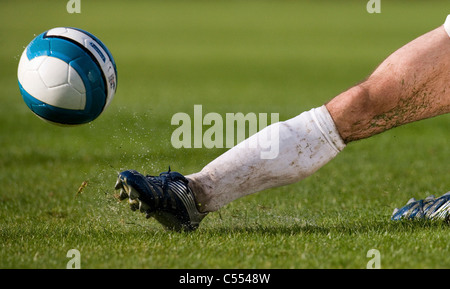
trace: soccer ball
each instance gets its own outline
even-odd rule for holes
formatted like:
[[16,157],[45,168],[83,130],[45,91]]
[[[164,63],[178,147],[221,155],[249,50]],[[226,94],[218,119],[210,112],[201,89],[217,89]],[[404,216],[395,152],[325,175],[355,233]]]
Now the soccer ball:
[[27,106],[39,117],[54,124],[69,125],[75,125],[87,123],[93,121],[106,109],[113,99],[117,86],[117,71],[115,62],[110,52],[100,40],[88,32],[77,28],[59,27],[47,31],[35,37],[25,49],[20,59],[18,67],[18,80],[20,91]]

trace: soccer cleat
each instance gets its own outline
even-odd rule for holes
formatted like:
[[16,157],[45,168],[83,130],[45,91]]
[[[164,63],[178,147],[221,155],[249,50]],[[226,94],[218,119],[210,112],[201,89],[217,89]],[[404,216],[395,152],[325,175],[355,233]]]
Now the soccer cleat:
[[188,185],[189,181],[181,174],[177,172],[171,172],[169,166],[169,171],[162,173],[158,176],[143,175],[134,170],[127,170],[120,173],[114,189],[120,190],[119,200],[129,199],[130,207],[133,211],[139,209],[140,212],[145,213],[147,218],[153,217],[168,229],[178,231],[192,231],[198,228],[200,222],[207,214],[198,211],[194,194]]
[[405,206],[399,209],[395,209],[390,220],[411,219],[409,220],[418,219],[441,220],[450,220],[450,192],[445,193],[442,197],[436,198],[434,196],[430,196],[422,200],[417,201],[413,198],[409,200]]

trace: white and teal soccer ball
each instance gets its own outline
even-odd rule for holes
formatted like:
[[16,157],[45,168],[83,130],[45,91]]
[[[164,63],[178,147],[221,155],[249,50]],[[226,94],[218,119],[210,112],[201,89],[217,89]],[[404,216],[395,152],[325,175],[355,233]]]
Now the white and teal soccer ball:
[[76,28],[61,27],[49,30],[35,37],[25,49],[20,59],[18,70],[18,80],[20,91],[27,106],[39,117],[52,123],[66,125],[75,125],[87,123],[93,121],[106,109],[113,99],[117,86],[117,71],[115,61],[107,48],[98,38],[86,31]]

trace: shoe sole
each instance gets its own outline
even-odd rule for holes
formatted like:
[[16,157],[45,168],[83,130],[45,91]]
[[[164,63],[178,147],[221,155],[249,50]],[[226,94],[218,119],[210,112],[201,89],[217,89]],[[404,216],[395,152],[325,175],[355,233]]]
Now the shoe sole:
[[119,197],[118,197],[120,201],[126,200],[127,198],[130,205],[130,210],[134,211],[138,210],[143,213],[147,212],[150,208],[148,205],[140,200],[140,193],[132,186],[127,183],[127,178],[119,175],[119,176],[115,185],[115,190],[120,190]]

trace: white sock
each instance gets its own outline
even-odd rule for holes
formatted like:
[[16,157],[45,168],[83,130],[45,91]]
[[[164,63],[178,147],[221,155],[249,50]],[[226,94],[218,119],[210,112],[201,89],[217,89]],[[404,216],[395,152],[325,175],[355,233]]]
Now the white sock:
[[447,17],[445,22],[444,23],[444,28],[447,33],[449,36],[450,38],[450,13]]
[[201,195],[197,198],[204,201],[200,204],[201,211],[215,211],[237,198],[266,189],[294,183],[308,177],[336,156],[345,146],[325,105],[305,112],[289,120],[270,125],[224,153],[207,165],[198,173],[186,176],[194,182],[194,187],[201,187]]

